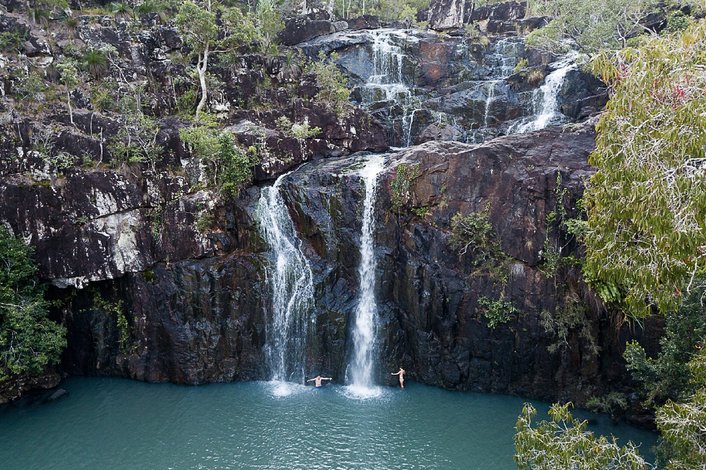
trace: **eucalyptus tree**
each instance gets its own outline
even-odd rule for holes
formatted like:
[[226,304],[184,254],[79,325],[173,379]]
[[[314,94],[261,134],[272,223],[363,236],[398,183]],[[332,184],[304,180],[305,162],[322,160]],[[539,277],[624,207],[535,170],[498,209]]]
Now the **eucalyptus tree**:
[[586,52],[595,52],[602,49],[616,50],[627,46],[628,40],[638,34],[651,31],[642,24],[649,12],[656,10],[660,4],[658,0],[538,0],[530,3],[531,14],[547,15],[553,18],[547,27],[536,30],[528,36],[528,44],[545,49],[556,49],[562,47],[562,42],[568,39],[577,47]]
[[593,69],[611,88],[611,98],[597,126],[597,147],[588,160],[598,169],[589,182],[585,196],[588,212],[588,225],[584,240],[586,247],[585,275],[605,300],[620,302],[628,314],[634,317],[646,316],[656,306],[663,312],[675,311],[686,293],[695,290],[706,273],[706,92],[706,22],[702,21],[678,35],[648,39],[642,47],[625,49],[616,53],[604,52],[593,61]]
[[189,0],[180,5],[175,21],[181,33],[185,43],[196,57],[196,66],[201,92],[201,96],[195,112],[196,119],[207,103],[208,95],[207,74],[210,54],[236,49],[254,39],[256,34],[256,28],[249,16],[245,15],[236,7],[230,7],[218,0],[201,0],[193,1]]

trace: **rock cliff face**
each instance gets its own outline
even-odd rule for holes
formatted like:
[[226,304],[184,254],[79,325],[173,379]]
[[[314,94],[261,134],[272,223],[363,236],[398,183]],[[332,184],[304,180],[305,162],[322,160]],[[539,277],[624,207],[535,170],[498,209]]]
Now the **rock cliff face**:
[[[42,277],[53,285],[49,295],[60,304],[52,314],[68,326],[68,345],[62,366],[67,373],[118,375],[142,380],[194,383],[269,378],[264,351],[271,300],[267,280],[268,249],[258,229],[256,211],[261,185],[296,167],[284,180],[281,189],[314,275],[316,324],[310,330],[306,369],[324,371],[344,382],[351,349],[351,316],[356,308],[363,186],[355,170],[365,158],[385,158],[374,218],[380,324],[377,347],[378,381],[383,383],[401,363],[417,381],[457,389],[514,393],[537,398],[586,400],[589,396],[624,383],[620,355],[627,331],[612,322],[582,283],[570,257],[581,254],[569,235],[550,220],[559,212],[575,215],[575,203],[591,170],[585,160],[595,144],[591,123],[496,138],[529,112],[530,98],[538,87],[512,68],[524,56],[542,77],[552,73],[551,60],[526,50],[519,37],[496,37],[486,46],[434,33],[379,29],[379,19],[369,16],[343,24],[318,13],[290,23],[281,38],[311,56],[336,51],[364,108],[341,118],[314,99],[318,88],[309,74],[292,70],[285,57],[239,55],[237,64],[214,62],[213,73],[221,82],[209,105],[223,114],[224,126],[243,146],[256,145],[268,149],[255,172],[254,186],[242,190],[236,198],[225,199],[204,184],[202,166],[178,138],[186,120],[174,116],[177,94],[185,93],[186,67],[169,58],[184,45],[174,29],[155,18],[137,34],[116,18],[80,16],[71,35],[53,29],[52,40],[12,9],[0,12],[0,31],[19,31],[29,39],[6,68],[0,56],[3,98],[0,103],[0,222],[34,246]],[[129,79],[123,85],[147,83],[152,87],[146,94],[158,125],[156,140],[164,150],[160,161],[152,165],[120,161],[105,145],[125,124],[120,113],[100,110],[81,83],[70,93],[75,107],[72,126],[61,103],[53,102],[39,108],[17,98],[16,91],[24,86],[14,73],[29,64],[51,75],[48,65],[77,47],[96,47],[108,44],[116,50],[112,58]],[[581,121],[602,108],[605,98],[599,83],[572,69],[558,97],[565,120]],[[486,213],[491,229],[492,256],[471,250],[464,254],[452,242],[452,218]],[[470,12],[454,7],[454,25],[466,15],[488,31],[507,22],[517,33],[519,3]],[[320,138],[296,139],[276,129],[278,116],[322,128]],[[399,82],[374,83],[382,49],[393,57]],[[361,151],[381,151],[406,141],[422,145],[386,155],[350,154]],[[250,100],[263,105],[257,110],[225,106]],[[552,261],[547,249],[561,246],[560,258]],[[487,142],[477,146],[447,140]],[[558,325],[567,327],[567,335],[557,335]]]
[[[378,346],[378,380],[384,383],[387,371],[402,363],[417,381],[456,389],[505,392],[547,399],[565,398],[580,401],[621,382],[620,354],[625,332],[609,322],[601,307],[585,308],[582,314],[600,351],[597,355],[576,328],[565,339],[545,330],[546,316],[558,316],[578,299],[581,305],[590,305],[591,296],[581,284],[574,269],[565,267],[550,275],[542,254],[546,240],[559,240],[563,235],[547,227],[547,213],[557,210],[557,177],[560,173],[565,207],[570,211],[590,170],[585,159],[593,147],[591,124],[574,130],[554,128],[536,133],[499,138],[481,146],[432,142],[394,154],[328,159],[310,163],[286,177],[282,190],[315,275],[316,322],[307,359],[307,370],[327,370],[340,382],[345,379],[350,343],[351,318],[357,301],[360,223],[364,190],[355,170],[364,158],[386,158],[386,169],[381,176],[375,215],[375,241],[378,264],[376,292],[381,322]],[[205,226],[197,221],[212,199],[207,192],[179,194],[180,179],[162,179],[160,184],[144,175],[95,170],[67,176],[60,187],[46,188],[6,177],[0,186],[4,200],[13,195],[12,211],[5,204],[2,219],[37,246],[42,275],[59,287],[51,292],[65,304],[57,313],[67,324],[70,336],[63,366],[68,373],[121,375],[141,380],[192,383],[268,378],[263,352],[269,296],[266,280],[266,250],[254,218],[259,188],[243,191],[237,200],[210,209],[211,223]],[[503,256],[499,273],[479,266],[475,254],[462,255],[450,244],[452,215],[482,212],[486,208]],[[509,321],[491,329],[480,299],[498,300],[501,295],[512,307]],[[549,353],[548,347],[563,340],[564,345]],[[161,210],[159,230],[155,224],[155,210]],[[572,244],[563,255],[577,253]],[[410,174],[406,186],[399,175]]]
[[[565,267],[550,274],[541,250],[563,236],[546,224],[549,213],[557,210],[557,194],[561,194],[568,211],[582,192],[583,182],[592,172],[585,159],[595,145],[591,125],[572,131],[555,128],[530,135],[505,137],[477,147],[454,143],[429,143],[387,156],[387,168],[381,176],[376,213],[377,296],[382,327],[379,336],[379,380],[385,382],[387,371],[403,365],[417,381],[450,388],[511,393],[548,399],[572,399],[580,402],[621,381],[620,356],[626,332],[609,322],[606,314],[581,282],[575,268]],[[340,379],[345,373],[345,334],[356,299],[358,250],[363,190],[354,170],[363,156],[305,166],[287,179],[286,194],[318,277],[318,339],[325,354],[313,357],[314,367],[335,371]],[[470,254],[462,255],[450,244],[452,216],[482,212],[487,207],[499,245],[507,257],[499,274],[482,270]],[[600,353],[575,329],[564,339],[546,330],[547,318],[559,318],[578,303],[586,307],[580,312]],[[496,300],[501,296],[515,307],[508,322],[490,329],[481,298]],[[564,256],[577,254],[575,245],[565,246]],[[401,175],[412,175],[405,186]],[[561,174],[561,187],[557,188],[557,176]]]

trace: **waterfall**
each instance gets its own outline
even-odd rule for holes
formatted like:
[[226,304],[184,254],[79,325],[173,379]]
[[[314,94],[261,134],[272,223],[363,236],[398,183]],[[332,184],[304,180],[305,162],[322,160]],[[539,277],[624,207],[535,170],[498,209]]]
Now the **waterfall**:
[[401,144],[410,146],[411,136],[411,127],[416,102],[412,91],[404,79],[404,63],[406,56],[402,48],[397,43],[416,39],[399,30],[389,29],[383,29],[378,31],[371,32],[372,38],[372,52],[373,72],[363,86],[361,92],[362,101],[366,104],[371,104],[378,101],[393,101],[400,105],[403,114],[401,119],[402,129],[402,134]]
[[409,88],[405,83],[403,77],[403,71],[405,55],[401,47],[395,44],[394,37],[397,36],[402,40],[406,39],[406,35],[392,30],[381,30],[373,33],[372,49],[373,55],[373,72],[368,79],[365,88],[373,92],[373,99],[379,98],[379,92],[381,92],[386,100],[394,100],[400,95],[405,95],[409,93]]
[[[503,99],[508,92],[503,88],[506,79],[514,73],[520,57],[524,54],[524,43],[521,38],[509,37],[499,40],[491,45],[482,63],[488,68],[487,76],[478,82],[477,88],[478,92],[482,92],[484,96],[484,110],[482,122],[478,122],[478,127],[470,131],[467,137],[467,142],[481,143],[494,133],[489,129],[493,127],[491,116],[492,106],[496,98]],[[495,119],[495,125],[499,120]]]
[[301,242],[296,233],[294,225],[280,190],[283,179],[290,173],[279,176],[272,187],[263,188],[257,209],[257,215],[260,230],[269,247],[270,266],[267,271],[267,276],[272,298],[271,319],[267,324],[266,337],[266,353],[273,381],[291,381],[302,383],[304,378],[305,354],[308,331],[313,305],[313,277],[311,268],[301,249]]
[[561,90],[565,78],[568,72],[575,69],[577,65],[575,61],[579,53],[573,50],[560,60],[551,65],[556,69],[546,76],[544,83],[541,87],[533,92],[532,103],[534,111],[534,118],[528,122],[521,121],[517,126],[513,126],[516,130],[512,128],[507,131],[510,133],[521,133],[539,130],[557,122],[562,116],[559,110],[558,95]]
[[490,109],[492,103],[495,97],[495,89],[498,84],[502,80],[493,80],[488,82],[488,89],[486,93],[486,97],[484,115],[484,127],[488,127],[489,123],[489,119]]
[[350,369],[351,387],[356,395],[363,396],[377,395],[372,378],[375,346],[377,311],[377,306],[375,296],[375,274],[376,262],[374,254],[374,209],[378,176],[384,168],[384,157],[377,156],[370,159],[360,171],[365,187],[365,192],[360,250],[361,258],[358,271],[360,286],[360,292],[354,319],[353,334],[353,359]]
[[514,73],[517,64],[519,59],[523,54],[524,48],[524,43],[522,39],[510,37],[498,40],[492,47],[485,60],[485,64],[491,67],[490,79],[497,81],[507,78]]

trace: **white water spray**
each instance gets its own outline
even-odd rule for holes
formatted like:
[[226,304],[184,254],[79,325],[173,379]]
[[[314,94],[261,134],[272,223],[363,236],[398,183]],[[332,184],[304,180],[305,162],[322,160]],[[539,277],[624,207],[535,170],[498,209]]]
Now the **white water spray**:
[[377,306],[375,296],[375,274],[376,262],[374,254],[374,210],[378,177],[384,168],[384,157],[377,156],[371,158],[359,173],[363,180],[365,187],[365,194],[361,238],[361,259],[358,271],[360,286],[360,291],[358,303],[355,313],[353,331],[353,361],[350,367],[350,388],[356,395],[364,397],[375,396],[379,394],[379,390],[373,387],[373,364],[377,323]]
[[411,130],[416,102],[412,90],[404,80],[404,66],[406,55],[399,43],[418,40],[402,31],[391,29],[383,29],[372,33],[372,45],[373,72],[361,89],[363,101],[368,104],[383,100],[388,101],[394,101],[401,107],[403,114],[401,121],[402,127],[402,144],[409,147],[411,139]]
[[548,126],[558,121],[562,116],[559,109],[558,96],[568,72],[577,68],[576,60],[578,52],[572,51],[559,61],[555,62],[553,65],[556,69],[546,76],[544,84],[538,89],[534,91],[532,101],[534,112],[534,119],[528,122],[520,123],[515,132],[520,133],[529,132],[543,129]]
[[[273,381],[292,381],[301,383],[304,378],[305,354],[308,332],[313,306],[313,277],[311,268],[301,249],[301,241],[297,235],[291,218],[280,191],[282,181],[289,174],[284,174],[277,179],[272,187],[262,188],[257,213],[261,232],[270,247],[271,266],[267,271],[272,297],[271,319],[268,323],[266,353]],[[286,394],[279,386],[280,394]]]

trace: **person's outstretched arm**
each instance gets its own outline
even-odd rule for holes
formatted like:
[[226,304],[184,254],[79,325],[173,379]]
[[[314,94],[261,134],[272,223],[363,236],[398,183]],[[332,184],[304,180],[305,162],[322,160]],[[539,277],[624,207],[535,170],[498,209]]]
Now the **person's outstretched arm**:
[[308,379],[310,380],[306,380],[306,382],[311,382],[316,380],[314,379]]
[[322,378],[322,380],[332,380],[332,378]]
[[398,375],[401,373],[399,372],[395,373],[391,373],[391,375]]

